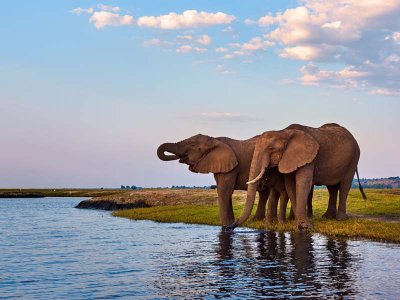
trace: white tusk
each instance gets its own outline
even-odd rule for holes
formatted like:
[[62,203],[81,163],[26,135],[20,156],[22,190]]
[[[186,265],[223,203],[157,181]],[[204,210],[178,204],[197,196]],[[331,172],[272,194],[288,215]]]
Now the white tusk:
[[251,184],[256,182],[261,179],[261,178],[264,174],[266,169],[264,168],[256,178],[252,180],[247,182],[246,184]]

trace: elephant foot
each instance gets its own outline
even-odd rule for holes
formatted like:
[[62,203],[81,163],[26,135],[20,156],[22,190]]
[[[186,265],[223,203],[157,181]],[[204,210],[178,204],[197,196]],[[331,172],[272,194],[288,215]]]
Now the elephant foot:
[[337,220],[342,221],[349,219],[348,215],[346,213],[342,212],[338,212],[337,216],[336,217]]
[[289,214],[288,220],[292,221],[295,220],[295,216],[292,210],[291,210]]
[[278,220],[279,223],[286,223],[287,221],[287,219],[283,217],[279,217]]
[[329,211],[325,212],[322,216],[322,218],[327,219],[336,219],[336,213],[334,212],[330,212]]
[[311,223],[307,220],[300,220],[298,221],[297,222],[297,228],[302,231],[308,231],[312,229],[313,227]]

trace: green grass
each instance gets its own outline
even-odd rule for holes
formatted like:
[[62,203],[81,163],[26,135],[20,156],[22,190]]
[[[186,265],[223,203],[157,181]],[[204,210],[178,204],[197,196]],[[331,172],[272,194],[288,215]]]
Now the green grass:
[[[315,190],[314,195],[313,205],[314,211],[314,217],[310,220],[314,226],[313,232],[321,233],[333,237],[364,238],[380,241],[386,241],[400,243],[400,190],[366,190],[368,200],[363,201],[358,190],[355,189],[350,192],[347,203],[348,213],[358,215],[345,221],[326,220],[321,218],[326,209],[328,201],[328,194],[326,190]],[[147,208],[140,208],[113,212],[114,217],[115,216],[138,220],[153,220],[159,222],[179,222],[195,224],[220,225],[217,205],[179,205],[175,206],[158,206]],[[267,225],[263,222],[259,222],[247,221],[243,226],[259,229],[267,229],[281,231],[296,231],[294,222],[283,224]],[[242,192],[241,197],[235,196],[234,207],[235,216],[239,216],[243,210],[243,198],[245,194]],[[397,218],[397,222],[390,222],[389,219]]]

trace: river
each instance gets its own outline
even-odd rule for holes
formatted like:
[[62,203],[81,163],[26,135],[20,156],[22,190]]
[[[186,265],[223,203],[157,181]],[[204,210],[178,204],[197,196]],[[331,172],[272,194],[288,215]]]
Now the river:
[[115,298],[160,299],[270,298],[275,299],[305,298],[386,299],[400,299],[400,245],[362,241],[330,239],[322,235],[294,234],[258,231],[240,228],[233,233],[222,232],[219,227],[198,225],[174,224],[163,224],[150,221],[132,221],[111,216],[109,212],[73,208],[84,198],[42,198],[38,199],[0,199],[0,299],[16,298],[29,299],[111,299]]

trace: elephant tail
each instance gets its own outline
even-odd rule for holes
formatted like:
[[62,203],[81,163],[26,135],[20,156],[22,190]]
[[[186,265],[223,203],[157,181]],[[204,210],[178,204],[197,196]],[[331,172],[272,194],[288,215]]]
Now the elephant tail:
[[362,186],[359,178],[358,168],[356,168],[356,173],[359,186],[360,191],[364,200],[367,200],[367,198]]

